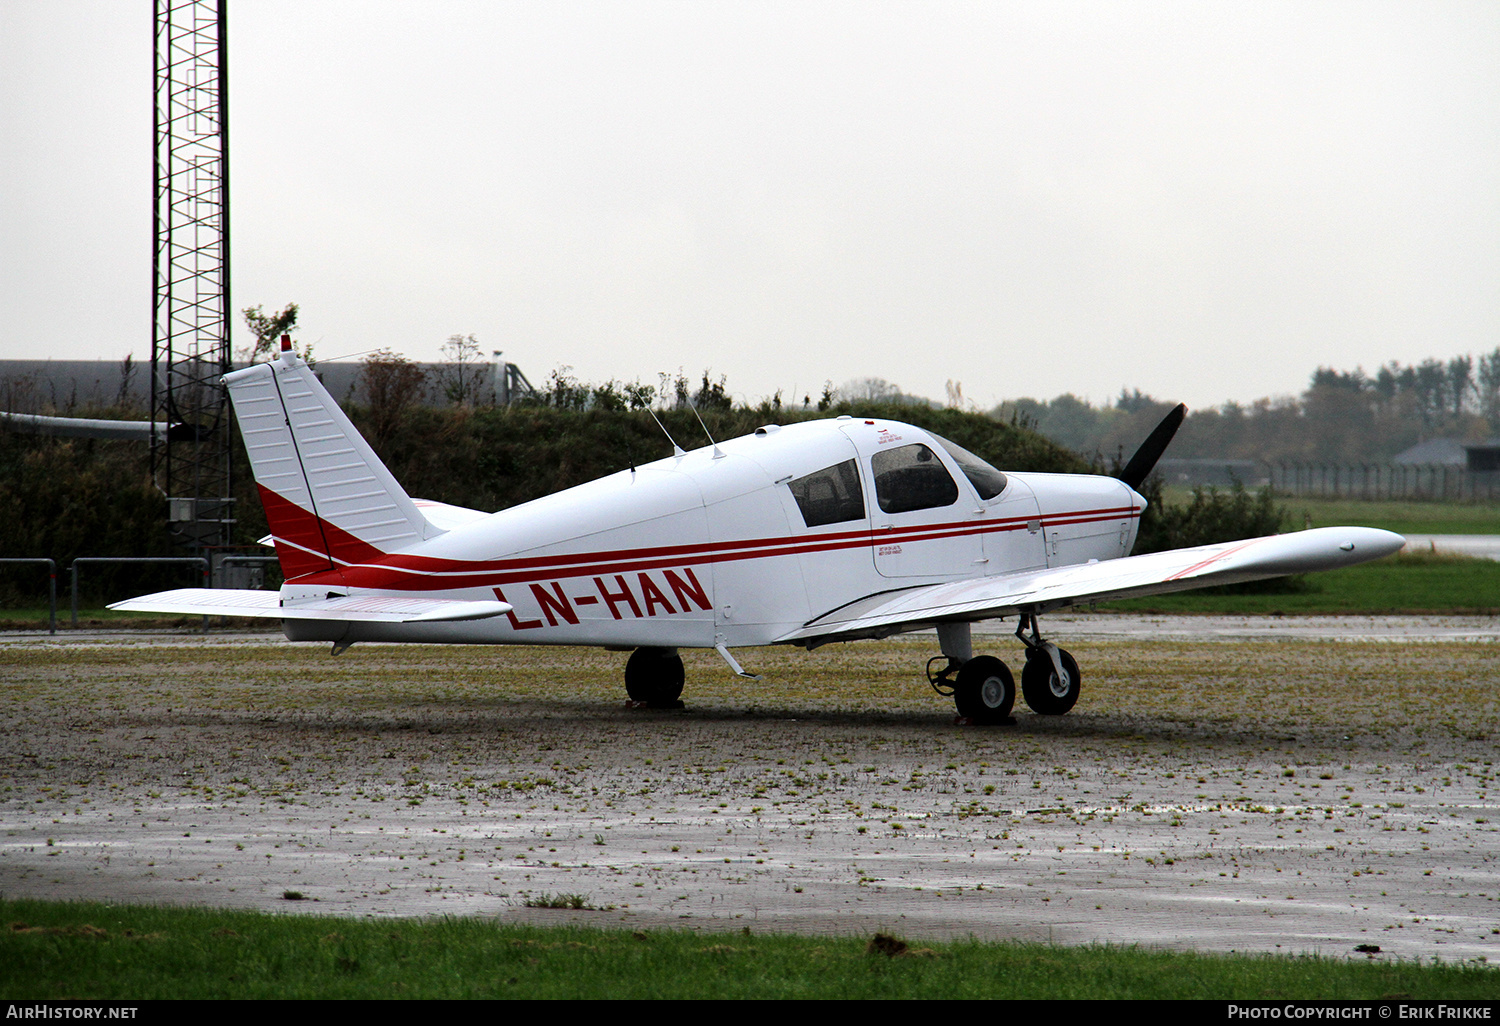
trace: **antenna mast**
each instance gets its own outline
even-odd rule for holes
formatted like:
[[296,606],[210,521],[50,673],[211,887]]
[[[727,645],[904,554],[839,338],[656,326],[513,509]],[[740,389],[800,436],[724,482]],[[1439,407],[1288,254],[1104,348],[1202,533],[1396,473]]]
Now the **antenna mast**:
[[200,556],[230,544],[234,520],[228,398],[218,380],[230,370],[229,187],[226,0],[155,0],[154,211],[153,267],[154,271],[151,407],[153,421],[184,424],[185,429],[152,441],[151,466],[156,485],[168,496],[173,536]]

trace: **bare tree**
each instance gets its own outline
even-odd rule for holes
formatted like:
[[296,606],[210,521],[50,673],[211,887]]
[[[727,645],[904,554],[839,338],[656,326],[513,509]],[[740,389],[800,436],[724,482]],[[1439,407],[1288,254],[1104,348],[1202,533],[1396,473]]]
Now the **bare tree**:
[[847,381],[836,390],[838,399],[849,401],[898,401],[902,394],[899,386],[879,377],[866,377]]
[[120,370],[120,382],[115,405],[122,407],[133,405],[131,393],[133,382],[138,369],[133,360],[133,353],[126,356],[122,362]]
[[361,378],[369,408],[371,429],[374,436],[370,441],[378,448],[384,446],[394,435],[409,407],[421,401],[426,385],[426,373],[410,360],[386,348],[370,354],[363,362]]
[[480,403],[485,380],[489,373],[489,366],[483,360],[480,345],[473,334],[465,335],[451,335],[441,349],[445,361],[438,373],[438,384],[446,398],[454,405],[474,406]]
[[1473,355],[1455,356],[1449,360],[1447,366],[1447,375],[1450,392],[1452,415],[1455,420],[1461,418],[1467,398],[1474,385],[1473,372]]

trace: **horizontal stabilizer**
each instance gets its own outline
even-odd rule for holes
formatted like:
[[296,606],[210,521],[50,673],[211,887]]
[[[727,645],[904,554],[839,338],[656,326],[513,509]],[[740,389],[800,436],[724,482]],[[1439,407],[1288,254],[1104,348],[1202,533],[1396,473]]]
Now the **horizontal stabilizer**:
[[441,622],[483,619],[508,612],[513,608],[505,602],[427,599],[365,595],[337,596],[282,606],[278,591],[189,588],[148,595],[109,605],[113,610],[195,615],[393,623]]
[[867,597],[817,618],[777,641],[813,645],[829,641],[882,636],[948,622],[994,619],[1019,612],[1039,613],[1080,603],[1139,597],[1350,566],[1396,553],[1405,542],[1401,535],[1379,529],[1340,526],[1155,553],[908,589]]

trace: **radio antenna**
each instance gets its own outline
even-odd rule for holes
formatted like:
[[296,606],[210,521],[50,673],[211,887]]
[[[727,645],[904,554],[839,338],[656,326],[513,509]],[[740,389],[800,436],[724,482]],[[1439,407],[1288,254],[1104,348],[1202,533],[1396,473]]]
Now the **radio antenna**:
[[710,442],[713,449],[713,458],[718,459],[723,458],[724,454],[719,449],[716,442],[708,430],[705,423],[698,410],[695,403],[689,400],[689,404]]
[[647,412],[651,415],[653,419],[672,445],[674,457],[681,457],[686,453],[680,448],[657,416],[654,410],[647,406]]

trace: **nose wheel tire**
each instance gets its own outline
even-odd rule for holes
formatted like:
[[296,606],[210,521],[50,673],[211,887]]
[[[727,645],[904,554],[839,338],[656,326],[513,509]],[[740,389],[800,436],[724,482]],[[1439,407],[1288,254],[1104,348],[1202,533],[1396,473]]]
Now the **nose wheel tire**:
[[1071,710],[1080,696],[1080,675],[1077,663],[1069,653],[1061,649],[1056,650],[1067,679],[1059,678],[1050,656],[1044,647],[1029,649],[1022,677],[1022,693],[1026,703],[1034,712],[1043,715],[1061,715]]
[[626,692],[633,701],[645,703],[652,708],[677,708],[684,685],[685,673],[682,658],[670,649],[640,648],[633,652],[627,661],[625,669]]
[[955,702],[959,715],[981,724],[1008,723],[1015,699],[1015,684],[1010,670],[1000,659],[989,656],[979,656],[968,661],[959,669],[955,683]]

